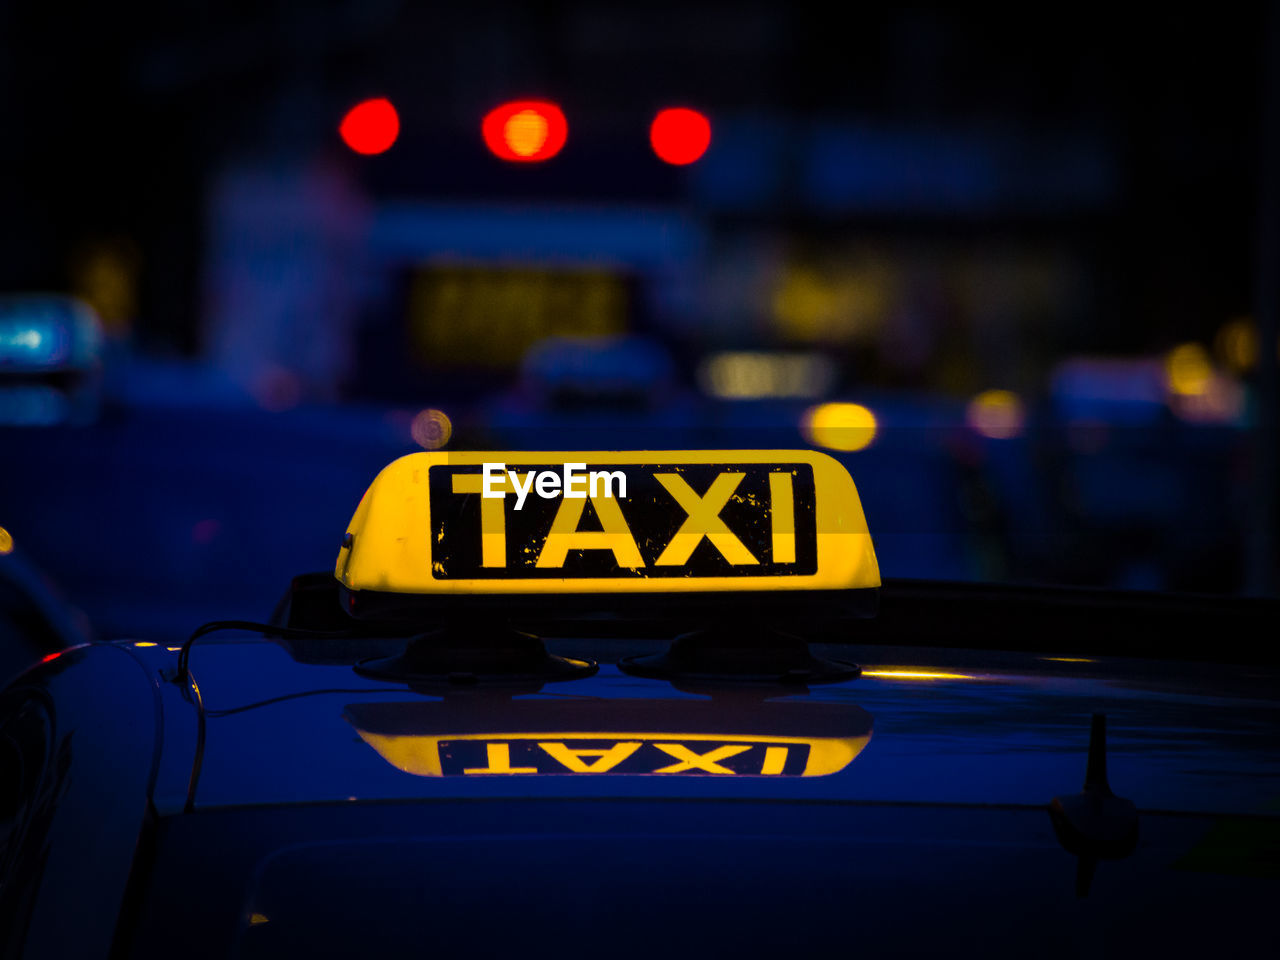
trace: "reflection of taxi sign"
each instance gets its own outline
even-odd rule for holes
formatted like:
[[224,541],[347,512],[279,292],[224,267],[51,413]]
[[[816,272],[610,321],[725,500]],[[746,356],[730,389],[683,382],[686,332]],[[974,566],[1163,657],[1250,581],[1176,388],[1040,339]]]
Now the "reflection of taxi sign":
[[349,591],[402,594],[670,593],[782,590],[847,590],[879,587],[879,569],[853,479],[835,459],[813,451],[721,450],[689,452],[564,452],[416,453],[392,462],[374,480],[354,515],[336,563],[336,576]]
[[843,739],[757,738],[640,733],[614,734],[553,733],[431,737],[427,736],[391,737],[359,730],[361,737],[394,767],[418,776],[460,776],[558,774],[765,776],[826,776],[844,769],[862,750],[870,736]]
[[588,700],[506,700],[498,710],[467,698],[460,702],[366,703],[348,705],[343,714],[362,739],[389,764],[411,775],[433,777],[491,777],[507,775],[674,775],[728,777],[823,777],[844,770],[870,741],[872,717],[855,705],[790,701],[748,702]]

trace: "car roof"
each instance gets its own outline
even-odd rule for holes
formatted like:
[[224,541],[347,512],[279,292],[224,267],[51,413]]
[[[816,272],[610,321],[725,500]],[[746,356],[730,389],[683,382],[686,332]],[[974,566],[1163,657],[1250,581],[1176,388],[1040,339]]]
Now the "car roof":
[[[572,640],[573,653],[591,649],[602,661],[598,675],[540,687],[467,686],[414,691],[405,684],[364,678],[348,664],[304,664],[280,643],[259,639],[210,639],[194,647],[190,667],[205,711],[202,751],[191,793],[191,810],[263,805],[512,797],[575,798],[608,797],[793,800],[860,803],[1045,805],[1053,796],[1078,791],[1083,776],[1091,713],[1109,716],[1111,785],[1145,810],[1246,815],[1265,810],[1280,763],[1276,669],[1102,658],[1060,658],[1014,653],[890,647],[835,648],[863,664],[863,676],[851,682],[813,687],[682,689],[664,680],[629,677],[616,667],[616,645]],[[782,736],[857,739],[861,724],[868,735],[844,766],[812,776],[668,776],[574,775],[539,753],[538,775],[478,776],[447,770],[437,776],[387,744],[436,749],[441,741],[509,742],[514,737],[608,747],[601,738],[626,733],[701,748],[713,742]],[[149,669],[172,676],[177,647],[131,645]],[[168,743],[161,764],[189,764],[187,744]],[[167,683],[166,710],[191,710],[174,683]],[[158,806],[163,814],[180,812],[172,798]],[[625,645],[629,653],[645,646],[638,640]]]

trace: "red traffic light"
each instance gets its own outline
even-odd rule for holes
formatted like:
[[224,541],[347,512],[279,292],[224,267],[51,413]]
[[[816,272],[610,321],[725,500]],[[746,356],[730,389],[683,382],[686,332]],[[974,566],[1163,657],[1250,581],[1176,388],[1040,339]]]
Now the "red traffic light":
[[698,111],[686,108],[669,108],[659,111],[651,125],[650,138],[653,149],[659,158],[672,165],[688,165],[702,157],[711,143],[711,126],[707,117]]
[[399,117],[393,105],[385,98],[376,98],[361,102],[348,111],[340,124],[339,133],[345,143],[354,151],[363,155],[374,155],[382,153],[389,149],[398,137],[400,126]]
[[568,122],[558,105],[546,101],[514,101],[499,106],[485,116],[482,126],[483,137],[490,151],[501,159],[518,162],[537,162],[553,158],[563,147],[567,138]]

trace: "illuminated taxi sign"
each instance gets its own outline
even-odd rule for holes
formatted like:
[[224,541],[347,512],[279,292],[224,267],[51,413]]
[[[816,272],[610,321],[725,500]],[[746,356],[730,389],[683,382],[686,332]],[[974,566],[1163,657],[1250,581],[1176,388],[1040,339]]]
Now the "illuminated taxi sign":
[[416,453],[393,462],[377,476],[354,515],[334,572],[347,589],[410,594],[628,593],[784,590],[841,590],[879,587],[879,569],[853,479],[836,460],[815,451],[721,451]]

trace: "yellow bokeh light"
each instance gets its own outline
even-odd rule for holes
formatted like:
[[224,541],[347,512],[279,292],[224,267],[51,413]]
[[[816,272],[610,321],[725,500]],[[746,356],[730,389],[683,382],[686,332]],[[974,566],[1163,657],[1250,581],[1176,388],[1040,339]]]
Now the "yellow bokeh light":
[[877,422],[875,416],[867,407],[853,403],[826,403],[809,408],[802,418],[802,431],[809,443],[839,451],[857,451],[868,447],[877,435]]
[[785,266],[778,275],[771,299],[773,319],[779,333],[788,341],[810,343],[843,343],[866,342],[885,322],[893,296],[893,279],[886,265],[878,261],[869,261],[856,265],[842,264],[838,266],[796,263]]
[[1207,392],[1213,378],[1214,372],[1210,357],[1204,347],[1197,343],[1188,343],[1179,346],[1170,351],[1165,360],[1167,385],[1170,392],[1179,396],[1200,396]]
[[818,353],[773,353],[761,351],[728,351],[710,355],[699,368],[698,376],[703,389],[712,396],[724,399],[754,399],[768,397],[818,397],[829,390],[836,378],[835,366],[830,359]]
[[535,110],[523,110],[510,117],[503,128],[503,138],[510,149],[519,156],[526,157],[531,156],[539,152],[547,141],[549,130],[547,120]]
[[970,427],[983,436],[995,439],[1006,439],[1015,437],[1021,433],[1025,420],[1025,410],[1019,397],[1011,391],[996,389],[985,391],[974,397],[967,408],[966,419]]
[[1228,367],[1239,374],[1253,369],[1257,362],[1259,354],[1259,342],[1258,331],[1251,318],[1243,317],[1231,321],[1222,327],[1215,340],[1216,351]]
[[119,334],[127,331],[137,313],[137,288],[139,257],[130,243],[109,241],[94,245],[76,264],[73,270],[73,291],[92,306],[108,333]]
[[452,431],[451,421],[443,411],[431,408],[420,411],[413,419],[410,430],[413,440],[420,446],[428,450],[435,450],[444,447],[451,437]]
[[0,526],[0,555],[12,553],[14,544],[12,535],[4,528]]
[[794,339],[811,340],[819,339],[829,326],[837,305],[837,295],[833,286],[815,270],[798,267],[787,271],[774,295],[773,302],[774,313],[784,330]]

